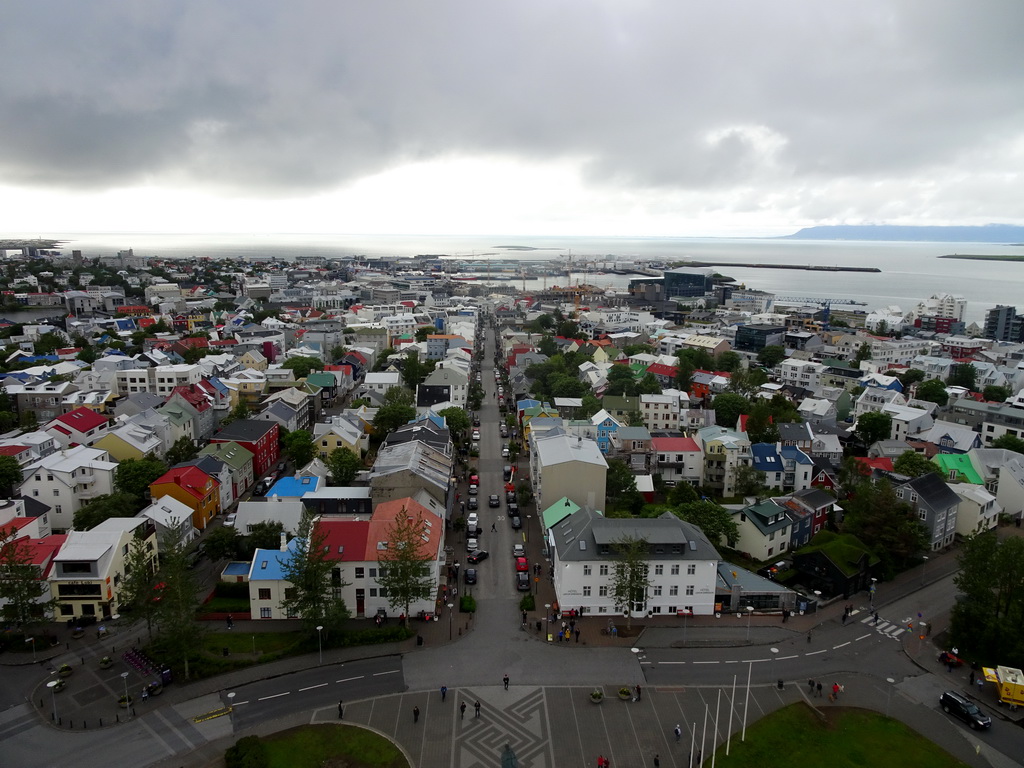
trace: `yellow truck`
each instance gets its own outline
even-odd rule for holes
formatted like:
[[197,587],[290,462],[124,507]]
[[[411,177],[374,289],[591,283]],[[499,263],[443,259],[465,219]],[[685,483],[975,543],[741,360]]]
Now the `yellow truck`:
[[1019,706],[1024,706],[1024,673],[1019,669],[1001,666],[995,668],[983,667],[984,679],[995,684],[1000,704],[1007,704],[1013,711]]

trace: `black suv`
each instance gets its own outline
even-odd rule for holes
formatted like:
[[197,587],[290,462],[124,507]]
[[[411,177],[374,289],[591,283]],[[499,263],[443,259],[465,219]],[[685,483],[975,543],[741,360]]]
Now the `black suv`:
[[940,705],[945,713],[954,715],[968,724],[974,730],[986,729],[991,726],[991,718],[983,713],[974,703],[959,693],[952,691],[946,691],[940,697]]

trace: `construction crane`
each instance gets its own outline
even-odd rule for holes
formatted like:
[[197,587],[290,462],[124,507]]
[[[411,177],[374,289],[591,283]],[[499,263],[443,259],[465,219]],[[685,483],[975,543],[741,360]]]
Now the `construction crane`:
[[822,310],[822,321],[823,327],[827,330],[829,326],[830,311],[833,304],[842,305],[867,306],[867,302],[852,299],[838,298],[800,297],[776,296],[774,301],[779,303],[804,306],[811,305],[819,306]]

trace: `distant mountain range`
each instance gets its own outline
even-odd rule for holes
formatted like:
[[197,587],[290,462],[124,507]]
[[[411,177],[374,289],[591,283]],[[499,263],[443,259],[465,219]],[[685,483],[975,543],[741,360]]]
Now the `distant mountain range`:
[[808,227],[778,239],[817,240],[892,241],[1006,243],[1024,243],[1024,227],[1020,226],[997,224],[978,226],[909,226],[887,225],[844,225]]

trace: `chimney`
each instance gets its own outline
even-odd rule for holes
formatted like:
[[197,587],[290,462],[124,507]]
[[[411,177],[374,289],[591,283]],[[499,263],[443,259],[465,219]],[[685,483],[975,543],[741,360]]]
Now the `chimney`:
[[287,535],[283,530],[280,534],[280,551],[287,551]]

